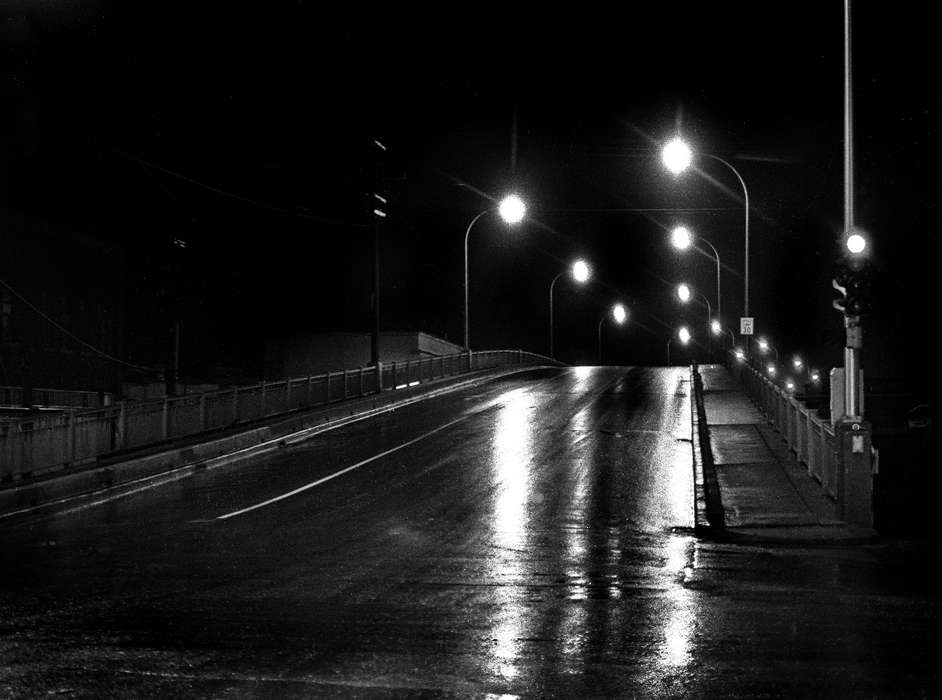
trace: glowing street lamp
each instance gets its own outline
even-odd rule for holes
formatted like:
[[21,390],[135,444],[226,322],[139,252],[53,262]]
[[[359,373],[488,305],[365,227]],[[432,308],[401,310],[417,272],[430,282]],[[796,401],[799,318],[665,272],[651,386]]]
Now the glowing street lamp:
[[674,247],[682,251],[688,249],[692,244],[692,234],[685,226],[677,226],[671,233],[671,242]]
[[811,370],[810,373],[810,378],[812,382],[812,383],[817,384],[820,382],[820,375],[818,371],[816,370]]
[[[556,275],[551,282],[549,289],[549,323],[550,357],[555,358],[554,331],[554,290],[556,282],[567,272],[563,271]],[[591,270],[587,262],[582,259],[574,261],[569,271],[574,281],[580,284],[586,283],[591,275]]]
[[[474,224],[486,214],[496,210],[492,207],[481,212],[473,218],[467,228],[464,240],[464,347],[466,351],[470,351],[470,324],[469,301],[469,271],[468,240]],[[512,226],[521,222],[526,215],[526,206],[522,199],[514,193],[503,198],[496,208],[501,219],[507,224]]]
[[770,350],[774,353],[776,364],[778,361],[779,357],[777,349],[769,343],[767,339],[763,337],[759,337],[756,341],[757,344],[761,353],[764,354],[768,353]]
[[718,319],[713,319],[710,323],[710,327],[711,331],[714,336],[719,336],[723,331],[722,325]]
[[[692,335],[686,326],[681,326],[677,332],[677,338],[682,345],[686,345],[692,340]],[[674,340],[674,336],[669,336],[667,343],[667,365],[671,366],[671,353],[670,353],[672,341]]]
[[580,259],[575,262],[572,267],[572,274],[574,280],[580,283],[584,283],[590,278],[590,269],[588,265],[585,261]]
[[676,292],[679,299],[682,303],[686,303],[691,299],[692,293],[690,287],[686,283],[682,283],[677,286]]
[[854,255],[860,255],[864,253],[867,247],[867,240],[859,231],[855,231],[845,238],[845,246],[850,253]]
[[693,154],[691,148],[680,137],[675,137],[666,144],[662,150],[662,162],[669,171],[675,175],[678,175],[685,171],[692,163]]
[[787,391],[792,392],[796,391],[795,390],[796,386],[794,381],[790,379],[788,379],[785,383],[785,387]]
[[[628,312],[624,305],[620,303],[615,303],[611,309],[611,317],[614,322],[619,325],[623,325],[626,321],[628,316]],[[602,327],[608,315],[601,316],[598,326],[598,364],[602,365]]]
[[766,368],[769,375],[774,377],[776,374],[777,369],[775,364],[771,363],[769,363]]
[[795,356],[792,363],[795,370],[800,371],[803,367],[803,361],[799,356]]
[[743,362],[746,356],[744,351],[740,348],[736,348],[734,351],[734,356],[738,362]]

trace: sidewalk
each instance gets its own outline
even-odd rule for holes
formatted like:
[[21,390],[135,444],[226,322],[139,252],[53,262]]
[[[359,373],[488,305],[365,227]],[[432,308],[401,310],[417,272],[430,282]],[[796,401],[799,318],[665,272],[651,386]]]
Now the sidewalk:
[[711,533],[726,539],[777,542],[840,543],[863,542],[876,538],[876,531],[848,526],[839,519],[837,503],[827,496],[805,468],[788,449],[781,438],[725,368],[720,365],[703,365],[698,368],[702,379],[702,414],[705,418],[708,440],[706,444],[701,441],[697,468],[703,471],[702,480],[713,488],[705,488],[705,513],[698,513],[698,523],[708,520]]

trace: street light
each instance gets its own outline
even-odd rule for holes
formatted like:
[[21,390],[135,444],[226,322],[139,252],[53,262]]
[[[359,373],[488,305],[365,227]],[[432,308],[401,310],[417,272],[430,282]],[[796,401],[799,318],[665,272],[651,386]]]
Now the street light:
[[768,340],[763,337],[759,337],[756,341],[761,353],[764,354],[771,350],[775,356],[776,364],[778,361],[779,357],[777,349],[768,342]]
[[[689,168],[693,160],[693,152],[690,146],[679,137],[675,137],[666,144],[662,151],[662,160],[664,164],[675,176],[679,175]],[[744,316],[749,318],[749,197],[747,188],[742,177],[736,168],[723,158],[709,153],[701,152],[697,154],[720,162],[732,171],[739,181],[743,189],[745,204],[745,237]]]
[[[481,212],[472,219],[467,228],[464,240],[464,347],[466,351],[470,351],[470,325],[469,302],[469,267],[468,242],[471,231],[476,222],[489,212],[494,211],[495,207],[491,207]],[[526,212],[525,202],[518,196],[512,193],[501,200],[496,209],[502,220],[509,225],[514,225],[522,221]]]
[[682,251],[688,249],[692,244],[692,235],[686,227],[678,226],[671,233],[671,242],[674,247]]
[[[555,285],[559,278],[565,274],[565,270],[556,275],[551,282],[549,289],[549,321],[550,357],[555,358],[554,331],[554,291]],[[581,284],[587,282],[591,275],[591,270],[587,262],[583,259],[579,259],[573,263],[570,270],[573,280]]]
[[[692,336],[689,330],[686,326],[681,326],[677,332],[677,337],[682,345],[687,345],[692,338]],[[671,358],[670,354],[671,344],[673,340],[673,336],[669,336],[667,343],[667,365],[671,366]]]
[[769,375],[774,377],[776,373],[777,369],[776,370],[776,365],[770,362],[767,366],[767,372]]
[[736,348],[734,352],[735,359],[739,362],[743,362],[746,356],[744,351],[740,348]]
[[679,175],[689,167],[692,161],[693,154],[691,148],[680,137],[675,137],[665,145],[662,151],[662,160],[667,169],[675,175]]
[[810,370],[810,378],[812,383],[817,384],[820,382],[820,373],[816,370]]
[[[620,303],[615,303],[611,310],[611,317],[616,324],[623,325],[627,319],[628,313],[624,305]],[[600,366],[602,363],[602,329],[604,322],[608,315],[601,316],[598,326],[598,360]]]
[[676,292],[679,299],[682,303],[686,303],[690,300],[691,296],[691,291],[689,285],[682,283],[677,286]]
[[803,364],[803,360],[798,356],[793,357],[793,366],[797,371],[801,371]]
[[867,246],[867,240],[860,232],[854,231],[845,240],[845,244],[849,252],[854,255],[859,255],[863,253]]
[[710,328],[713,335],[718,336],[723,332],[722,325],[718,319],[713,319],[710,323]]
[[[674,247],[681,251],[686,250],[692,246],[694,242],[694,237],[690,230],[683,226],[678,226],[671,232],[671,242]],[[711,242],[704,238],[698,236],[697,239],[707,244],[713,250],[713,258],[716,264],[716,288],[717,316],[722,318],[721,277],[721,263],[719,254],[716,248]]]

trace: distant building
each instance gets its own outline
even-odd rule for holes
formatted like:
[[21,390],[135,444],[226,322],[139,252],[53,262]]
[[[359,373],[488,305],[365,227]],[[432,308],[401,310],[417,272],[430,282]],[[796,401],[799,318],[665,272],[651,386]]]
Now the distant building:
[[[371,360],[371,334],[350,332],[346,333],[309,333],[269,342],[266,348],[266,363],[265,374],[267,380],[277,380],[290,377],[298,377],[335,370],[369,365]],[[463,347],[424,332],[385,332],[380,334],[380,359],[385,363],[435,356],[449,355],[463,352]]]

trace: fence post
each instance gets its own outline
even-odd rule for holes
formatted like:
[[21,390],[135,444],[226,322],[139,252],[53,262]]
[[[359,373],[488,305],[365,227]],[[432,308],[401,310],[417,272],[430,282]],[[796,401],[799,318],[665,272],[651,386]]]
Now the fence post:
[[377,393],[382,393],[383,389],[382,362],[378,360],[375,367],[376,371]]
[[312,405],[312,376],[309,374],[307,377],[307,405],[310,406]]
[[238,422],[238,387],[234,387],[233,390],[232,415],[232,422]]
[[262,379],[261,386],[261,410],[260,415],[265,417],[266,413],[266,407],[267,391],[266,382]]
[[392,362],[392,386],[394,389],[398,386],[397,375],[397,362]]
[[361,365],[358,369],[359,377],[359,395],[361,398],[364,394],[363,368]]
[[71,465],[75,460],[75,424],[74,411],[66,411],[67,427],[67,464]]
[[344,368],[343,375],[343,399],[348,399],[348,370]]
[[206,430],[206,397],[205,393],[200,395],[199,404],[199,427],[201,432]]
[[164,397],[162,409],[162,435],[165,440],[169,437],[169,401],[168,397]]

